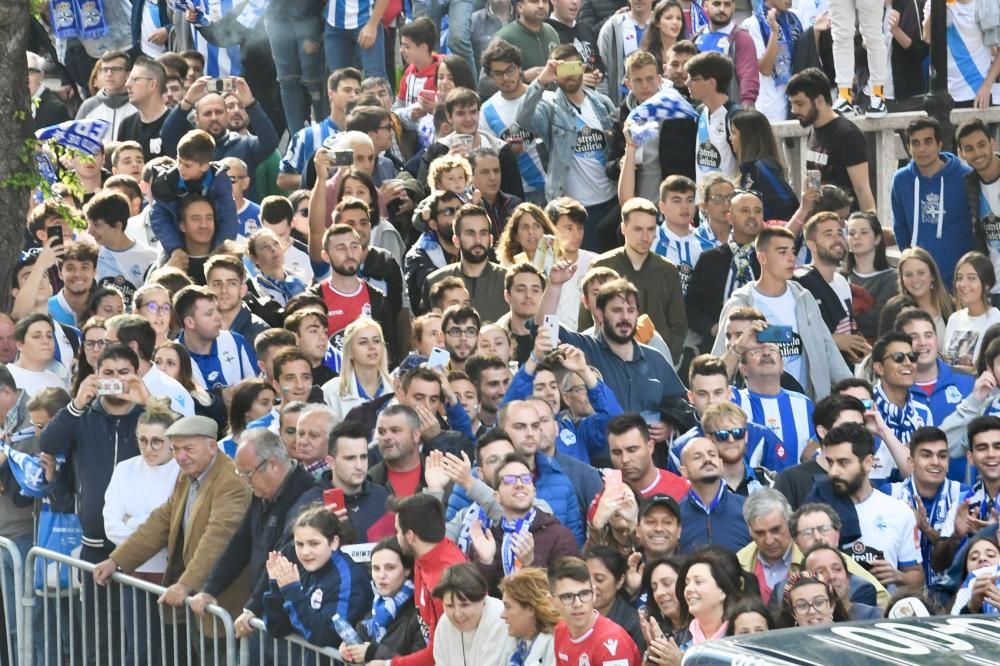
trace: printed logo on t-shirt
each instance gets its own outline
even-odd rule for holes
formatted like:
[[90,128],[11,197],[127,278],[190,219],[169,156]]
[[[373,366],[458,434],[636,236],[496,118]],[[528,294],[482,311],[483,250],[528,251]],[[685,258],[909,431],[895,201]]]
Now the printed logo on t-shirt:
[[958,404],[963,398],[961,391],[957,387],[952,385],[946,388],[945,395],[946,399],[949,404]]
[[829,159],[829,155],[823,152],[811,148],[806,151],[807,167],[809,162],[821,166],[827,166]]
[[578,666],[590,666],[589,656],[585,653],[579,656],[578,661]]
[[603,643],[606,649],[607,649],[611,656],[615,656],[617,651],[618,643],[618,639],[609,639]]
[[527,144],[535,141],[535,136],[531,131],[526,128],[522,127],[516,123],[513,123],[501,132],[499,138],[505,142],[509,142],[513,140],[519,140]]
[[858,564],[867,570],[870,570],[872,563],[876,560],[885,560],[884,552],[878,549],[867,546],[862,541],[855,541],[849,548],[847,552],[855,561]]
[[992,213],[990,213],[982,218],[982,225],[985,238],[990,249],[996,251],[1000,251],[1000,219]]
[[931,192],[926,194],[921,203],[921,222],[925,224],[932,224],[937,225],[938,221],[942,216],[946,215],[946,211],[943,207],[943,201],[940,193]]
[[150,154],[159,155],[162,151],[162,138],[158,137],[154,137],[149,140],[149,150]]
[[322,589],[318,588],[312,594],[310,598],[310,605],[313,609],[318,610],[322,607],[323,597],[323,593]]
[[574,149],[577,155],[598,161],[604,164],[606,157],[606,151],[607,139],[603,131],[594,129],[584,123],[582,119],[578,116],[576,120],[577,135],[576,144]]
[[698,166],[708,169],[719,169],[721,165],[721,155],[718,149],[709,141],[705,141],[698,146],[696,158]]

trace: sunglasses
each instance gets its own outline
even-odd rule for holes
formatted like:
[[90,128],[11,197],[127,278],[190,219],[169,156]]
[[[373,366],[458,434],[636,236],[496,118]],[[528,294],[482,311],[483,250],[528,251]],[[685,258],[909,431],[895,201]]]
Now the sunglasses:
[[747,427],[740,427],[738,428],[734,428],[719,430],[709,433],[712,438],[717,442],[734,441],[742,439],[747,434]]
[[901,364],[907,359],[912,363],[916,363],[918,359],[919,355],[917,352],[899,352],[895,352],[882,358],[883,363],[886,359],[890,359],[896,363]]
[[861,401],[866,411],[872,409],[874,403],[872,399],[862,399]]

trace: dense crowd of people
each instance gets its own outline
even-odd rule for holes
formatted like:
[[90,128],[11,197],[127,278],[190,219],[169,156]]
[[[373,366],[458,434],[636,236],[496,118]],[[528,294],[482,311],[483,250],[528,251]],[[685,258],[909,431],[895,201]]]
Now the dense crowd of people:
[[[42,173],[52,181],[28,206],[9,310],[0,315],[0,533],[26,552],[34,545],[61,550],[94,566],[76,590],[59,574],[37,575],[33,654],[40,663],[116,663],[139,664],[225,658],[206,608],[216,604],[234,617],[236,635],[298,636],[354,665],[677,665],[687,649],[728,636],[883,617],[910,614],[996,614],[1000,608],[1000,283],[1000,161],[992,128],[977,118],[958,127],[953,155],[936,120],[920,117],[904,131],[909,158],[892,179],[891,210],[875,210],[865,136],[848,117],[916,109],[926,91],[930,6],[857,2],[527,0],[374,1],[102,0],[92,12],[82,2],[56,2],[34,29],[26,63]],[[958,0],[947,4],[948,86],[957,105],[985,109],[998,100],[1000,7],[995,0]],[[806,179],[796,192],[771,124],[792,118],[808,129]],[[117,571],[163,586],[157,605],[108,586]],[[5,595],[6,642],[16,641],[14,595]],[[254,640],[253,656],[271,660],[272,643]],[[65,641],[67,620],[89,638]]]

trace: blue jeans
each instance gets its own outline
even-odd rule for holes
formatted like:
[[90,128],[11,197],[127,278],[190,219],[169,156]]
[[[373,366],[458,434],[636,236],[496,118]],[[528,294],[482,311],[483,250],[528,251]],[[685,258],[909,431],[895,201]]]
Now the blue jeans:
[[346,29],[337,28],[325,23],[324,41],[327,66],[330,72],[346,67],[358,67],[363,70],[365,77],[380,77],[388,79],[386,71],[384,44],[385,34],[384,27],[379,23],[375,43],[367,49],[361,49],[358,45],[358,38],[362,28]]
[[[292,135],[308,123],[304,91],[308,92],[313,118],[318,122],[328,115],[327,99],[324,93],[324,65],[321,50],[322,31],[319,22],[314,17],[300,20],[269,20],[265,25],[276,69],[281,99],[289,130]],[[307,54],[302,45],[306,40],[316,43],[316,51]]]
[[[474,10],[485,6],[485,2],[477,0],[413,0],[413,13],[414,17],[426,16],[439,25],[442,17],[446,10],[448,15],[448,48],[450,52],[463,58],[473,67],[476,60],[472,50],[471,29],[471,17]],[[478,72],[473,71],[474,76],[478,79]]]

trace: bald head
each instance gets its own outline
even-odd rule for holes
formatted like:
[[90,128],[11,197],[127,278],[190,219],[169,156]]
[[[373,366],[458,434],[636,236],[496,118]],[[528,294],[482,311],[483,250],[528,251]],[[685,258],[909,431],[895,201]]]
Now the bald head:
[[722,472],[722,463],[715,443],[705,437],[696,437],[689,441],[684,447],[681,453],[681,474],[693,484],[701,483],[710,484],[718,480]]
[[195,104],[197,127],[216,137],[220,136],[228,130],[228,114],[223,97],[216,93],[208,93]]

